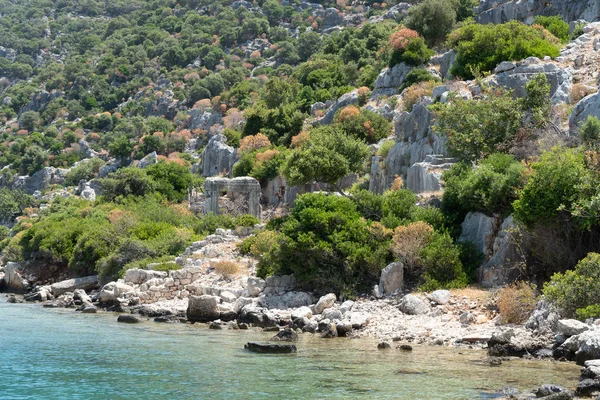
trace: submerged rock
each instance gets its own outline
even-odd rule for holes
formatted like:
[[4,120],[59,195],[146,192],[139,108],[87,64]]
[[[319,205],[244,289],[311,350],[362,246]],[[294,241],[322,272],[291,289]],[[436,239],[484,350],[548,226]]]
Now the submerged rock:
[[298,336],[295,331],[290,328],[286,328],[282,330],[281,330],[275,335],[269,340],[271,341],[296,341],[298,340]]
[[186,314],[189,321],[196,322],[210,322],[220,318],[220,312],[218,306],[219,302],[219,298],[215,296],[205,295],[200,296],[190,296]]
[[297,347],[292,344],[280,344],[261,342],[263,343],[255,342],[249,342],[243,347],[247,350],[257,353],[283,354],[288,353],[293,353],[297,352]]
[[117,322],[123,323],[127,323],[132,324],[141,322],[140,319],[132,315],[119,315],[117,319]]

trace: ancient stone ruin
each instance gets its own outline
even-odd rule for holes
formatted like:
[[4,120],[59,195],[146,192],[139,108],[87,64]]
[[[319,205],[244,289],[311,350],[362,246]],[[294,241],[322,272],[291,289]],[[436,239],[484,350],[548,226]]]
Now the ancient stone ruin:
[[205,198],[205,213],[210,213],[219,214],[219,199],[222,192],[226,192],[227,196],[236,209],[227,211],[233,213],[246,213],[254,216],[260,219],[261,213],[260,199],[261,193],[261,188],[259,182],[255,179],[251,177],[239,177],[231,179],[218,177],[211,177],[206,179],[204,186]]

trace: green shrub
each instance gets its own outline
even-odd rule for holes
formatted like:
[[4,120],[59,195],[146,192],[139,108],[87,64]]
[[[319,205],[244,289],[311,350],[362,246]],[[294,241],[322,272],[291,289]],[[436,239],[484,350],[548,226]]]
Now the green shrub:
[[64,186],[77,186],[79,182],[83,180],[88,181],[96,177],[100,169],[104,165],[104,161],[98,158],[93,158],[82,162],[74,168],[71,168],[65,177]]
[[587,314],[595,311],[600,303],[600,254],[596,253],[590,253],[578,263],[574,270],[570,270],[563,273],[557,273],[552,276],[551,280],[544,285],[543,289],[543,293],[549,301],[555,305],[563,312],[565,317],[572,317],[576,315],[578,310],[581,317],[587,317]]
[[424,291],[430,291],[443,288],[461,288],[467,285],[468,279],[463,267],[460,257],[461,253],[459,247],[456,246],[448,233],[436,233],[422,250],[420,255],[420,259],[424,268],[424,272],[422,277],[423,283],[419,288]]
[[261,261],[260,274],[264,277],[267,273],[282,274],[294,273],[299,285],[321,292],[331,291],[348,294],[361,290],[367,290],[378,278],[381,270],[391,258],[389,252],[389,240],[384,240],[372,233],[365,220],[361,218],[352,199],[338,196],[312,193],[300,196],[296,201],[288,218],[270,223],[270,227],[277,227],[281,234],[277,244],[270,248]]
[[600,304],[596,304],[581,308],[576,310],[576,315],[577,319],[584,321],[590,318],[596,319],[600,317]]
[[550,151],[543,154],[538,161],[532,164],[529,178],[522,191],[520,198],[513,203],[514,215],[517,220],[530,227],[537,223],[552,223],[557,221],[557,216],[564,210],[571,210],[573,205],[578,201],[581,196],[590,196],[582,192],[581,184],[589,174],[586,168],[583,154],[580,150],[555,147]]
[[12,190],[5,188],[0,188],[0,220],[7,222],[11,220],[22,213],[25,208],[32,207],[35,203],[34,198],[20,190]]
[[407,74],[402,84],[399,89],[400,92],[414,84],[421,82],[432,81],[439,82],[440,80],[437,76],[432,75],[430,71],[424,68],[414,68]]
[[338,126],[347,134],[357,139],[361,139],[370,144],[376,143],[380,140],[389,136],[392,131],[391,123],[383,116],[375,112],[363,109],[356,115],[345,115],[348,113],[344,113],[345,109],[343,109],[336,115],[336,126]]
[[521,176],[525,167],[511,156],[506,154],[496,153],[482,160],[479,164],[472,168],[466,164],[456,164],[442,175],[446,185],[444,191],[442,205],[444,212],[453,223],[460,223],[468,212],[477,211],[492,215],[496,214],[507,215],[512,212],[512,202],[518,198],[518,191],[522,185]]
[[457,17],[456,12],[456,6],[452,0],[425,0],[409,9],[408,14],[404,21],[407,27],[415,30],[424,37],[428,44],[433,45],[443,42],[454,26]]
[[569,24],[563,20],[560,16],[543,16],[539,15],[534,18],[533,23],[538,24],[542,26],[555,36],[560,39],[562,43],[566,43],[570,41],[569,28]]
[[586,24],[585,22],[581,22],[576,24],[572,32],[571,31],[570,39],[573,40],[584,34],[583,29],[584,28]]
[[496,152],[507,152],[515,143],[515,139],[520,132],[521,122],[523,116],[519,102],[507,93],[501,90],[494,90],[485,99],[477,100],[466,100],[455,96],[446,104],[437,103],[432,106],[437,118],[438,124],[436,130],[439,134],[448,137],[448,152],[453,156],[466,161],[475,161]]
[[593,116],[588,116],[586,120],[579,129],[579,135],[583,143],[588,147],[596,149],[600,143],[600,121],[597,117]]
[[545,124],[551,118],[552,106],[550,95],[551,86],[545,74],[540,73],[526,83],[526,88],[527,94],[522,100],[522,104],[525,111],[529,110],[532,114],[533,121],[535,124],[540,126]]
[[427,47],[424,38],[418,37],[416,38],[411,38],[405,48],[401,50],[394,49],[390,59],[389,66],[390,68],[398,64],[403,62],[406,64],[413,66],[419,66],[428,62],[431,57],[436,53]]
[[450,34],[448,40],[448,45],[457,51],[457,55],[451,71],[453,75],[462,77],[466,79],[473,79],[477,74],[491,72],[501,61],[517,61],[532,56],[541,58],[545,56],[558,57],[560,49],[560,41],[543,28],[539,26],[531,26],[515,21],[497,25],[491,24],[483,25],[472,23],[467,23]]
[[115,172],[110,174],[105,178],[100,179],[100,183],[102,190],[102,196],[105,201],[109,202],[124,198],[128,196],[144,196],[156,190],[156,183],[147,174],[144,170],[136,168],[122,168]]
[[385,192],[383,196],[382,211],[382,216],[381,221],[385,227],[392,229],[409,221],[412,209],[416,207],[417,197],[412,191],[405,189],[401,189],[399,190],[390,190]]
[[173,162],[159,161],[159,162],[144,169],[147,174],[155,184],[155,190],[165,196],[169,201],[178,202],[185,200],[192,185],[193,177],[188,167]]
[[383,159],[385,159],[389,153],[389,151],[393,148],[396,143],[396,141],[392,139],[393,140],[387,140],[383,142],[378,150],[377,154]]

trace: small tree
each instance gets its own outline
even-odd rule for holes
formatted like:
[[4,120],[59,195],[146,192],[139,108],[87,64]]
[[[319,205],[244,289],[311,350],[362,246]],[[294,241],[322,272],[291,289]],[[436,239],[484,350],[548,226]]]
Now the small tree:
[[316,181],[332,184],[339,192],[344,194],[338,184],[339,180],[351,173],[361,171],[365,160],[369,153],[368,147],[361,141],[351,137],[338,128],[326,126],[313,129],[310,133],[310,141],[305,142],[299,147],[292,150],[282,166],[282,172],[290,185],[300,185]]
[[429,45],[432,45],[443,42],[454,26],[456,19],[456,12],[454,4],[451,0],[426,0],[421,3],[409,9],[405,22],[406,26],[419,32],[425,39]]
[[587,146],[594,149],[598,148],[599,144],[600,134],[600,121],[597,117],[593,116],[589,116],[586,120],[582,125],[579,130],[579,135],[583,143]]
[[405,226],[400,226],[395,229],[392,237],[391,250],[394,255],[402,261],[409,271],[413,272],[421,268],[421,264],[420,255],[422,250],[430,239],[433,232],[433,228],[425,222],[418,221]]

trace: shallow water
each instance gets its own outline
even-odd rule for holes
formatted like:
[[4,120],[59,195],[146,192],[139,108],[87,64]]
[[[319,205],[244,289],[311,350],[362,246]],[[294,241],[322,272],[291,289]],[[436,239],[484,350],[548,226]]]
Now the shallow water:
[[416,347],[409,353],[396,350],[378,351],[375,340],[323,339],[303,334],[298,343],[298,353],[293,355],[260,355],[244,351],[243,344],[248,341],[266,339],[273,334],[256,331],[211,331],[204,325],[143,323],[134,325],[118,324],[114,313],[80,314],[72,310],[47,309],[31,304],[7,304],[4,297],[0,297],[0,399],[266,399],[270,398],[287,399],[492,399],[491,393],[502,387],[513,386],[525,390],[547,382],[574,388],[578,380],[579,368],[573,364],[519,360],[506,362],[497,367],[485,366],[486,352],[434,347]]

